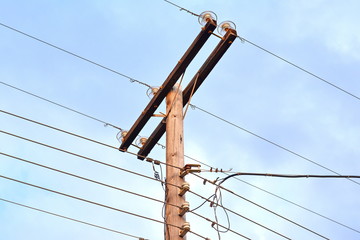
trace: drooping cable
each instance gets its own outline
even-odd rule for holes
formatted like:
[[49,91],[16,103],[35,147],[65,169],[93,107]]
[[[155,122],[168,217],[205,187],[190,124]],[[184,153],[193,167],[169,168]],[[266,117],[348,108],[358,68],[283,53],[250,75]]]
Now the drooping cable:
[[360,175],[304,175],[286,174],[282,174],[262,173],[252,173],[238,172],[228,176],[221,180],[217,180],[219,181],[219,184],[221,184],[228,179],[237,176],[258,176],[271,177],[290,178],[360,178]]
[[[288,237],[272,229],[249,218],[234,211],[228,208],[221,204],[218,205],[218,206],[233,214],[246,220],[254,224],[271,232],[277,235],[287,239]],[[207,203],[214,204],[212,203],[214,202],[209,199],[213,198],[214,194],[207,198],[191,190],[189,190],[189,192],[198,197],[204,200],[204,201],[202,204],[195,208],[189,211],[191,213],[195,211],[201,207],[206,203],[209,202]]]
[[[300,208],[308,212],[318,216],[329,221],[338,225],[346,228],[355,232],[360,233],[360,230],[358,230],[345,224],[331,218],[313,210],[303,206],[295,202],[289,200],[283,197],[273,193],[267,190],[255,185],[237,177],[232,177],[238,181],[243,183],[249,186],[257,189],[263,192],[281,200]],[[204,162],[190,156],[186,155],[184,156],[189,159],[199,163],[210,168],[214,168],[214,167]],[[226,172],[222,172],[222,174],[226,175],[230,175],[230,174]]]
[[98,225],[97,224],[93,224],[88,222],[69,217],[55,213],[47,211],[27,205],[12,201],[7,199],[1,198],[0,199],[1,201],[6,202],[11,204],[40,212],[54,216],[65,219],[75,222],[87,225],[93,227],[108,231],[123,235],[129,237],[137,239],[149,240],[150,239],[140,237],[130,234],[116,230]]
[[196,174],[194,174],[205,181],[210,183],[216,187],[217,187],[220,189],[222,189],[237,197],[254,205],[276,216],[297,226],[314,234],[324,239],[330,239],[318,233],[317,232],[306,227],[276,212],[259,204],[232,191],[224,187]]

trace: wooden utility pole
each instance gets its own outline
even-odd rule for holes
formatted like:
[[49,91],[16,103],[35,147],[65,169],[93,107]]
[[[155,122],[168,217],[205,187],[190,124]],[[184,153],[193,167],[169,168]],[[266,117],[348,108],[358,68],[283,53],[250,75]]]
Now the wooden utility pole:
[[179,188],[175,186],[182,186],[184,183],[184,179],[179,176],[179,169],[171,166],[176,166],[182,168],[184,167],[183,119],[183,99],[182,92],[179,86],[176,84],[171,91],[167,94],[166,101],[167,118],[166,123],[166,163],[168,164],[166,168],[166,208],[165,212],[166,218],[166,227],[165,240],[182,240],[187,238],[179,236],[179,228],[173,227],[171,225],[182,227],[185,222],[185,216],[179,216],[179,208],[173,206],[182,206],[185,201],[185,197],[179,195]]

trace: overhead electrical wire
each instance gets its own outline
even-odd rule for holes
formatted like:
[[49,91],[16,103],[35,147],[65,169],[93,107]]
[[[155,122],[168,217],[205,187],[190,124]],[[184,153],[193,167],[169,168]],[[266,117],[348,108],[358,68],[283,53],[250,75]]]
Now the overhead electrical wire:
[[81,56],[70,51],[50,43],[34,36],[19,30],[3,23],[0,23],[0,25],[6,28],[16,32],[22,35],[37,41],[44,44],[61,51],[68,54],[85,61],[101,68],[121,76],[130,80],[130,82],[135,82],[139,84],[143,85],[149,88],[151,88],[151,86],[143,82],[130,77],[113,69],[110,68],[96,62],[87,58]]
[[105,125],[103,126],[110,126],[119,130],[122,131],[123,129],[114,125],[99,119],[89,115],[81,112],[74,109],[58,103],[48,99],[35,94],[25,90],[19,88],[9,84],[2,81],[0,81],[0,83],[6,86],[14,89],[19,91],[37,98],[52,104],[65,109],[83,116],[90,119],[94,120],[103,124]]
[[[234,177],[235,179],[239,181],[247,184],[264,192],[276,197],[280,199],[296,206],[302,209],[314,214],[330,221],[339,225],[347,228],[358,233],[360,233],[360,231],[353,228],[337,221],[312,210],[284,198],[268,191],[238,178]],[[19,118],[24,120],[44,126],[49,128],[69,134],[77,137],[97,143],[114,149],[118,150],[118,148],[107,144],[102,143],[92,139],[87,138],[71,132],[67,131],[39,122],[33,120],[25,117],[2,110],[0,110],[0,112]],[[203,162],[189,156],[185,155],[185,157],[202,164],[210,168],[214,168],[213,167]],[[158,160],[154,160],[150,158],[146,158],[147,160],[148,161],[153,163],[156,162],[157,164],[170,165],[165,163]],[[127,152],[127,153],[138,156],[139,155],[131,152]],[[176,166],[170,166],[173,167],[180,169],[180,168]],[[228,173],[222,172],[226,175],[230,175]],[[166,147],[162,145],[163,149],[164,148]],[[230,211],[232,210],[228,209],[226,210]],[[243,217],[245,216],[240,216]]]
[[144,240],[148,240],[150,239],[140,237],[130,234],[102,226],[84,221],[73,218],[68,217],[66,216],[51,212],[41,209],[33,207],[6,199],[2,198],[0,198],[0,201],[6,202],[14,205],[23,207],[29,209],[33,210],[50,215],[65,219],[75,222],[79,223],[93,227],[108,231],[122,235],[140,240],[140,239]]
[[271,177],[290,178],[360,178],[360,176],[358,175],[305,175],[287,174],[283,174],[263,173],[253,173],[240,172],[229,175],[222,180],[220,181],[222,182],[230,178],[237,176],[260,176]]
[[[0,129],[0,133],[6,134],[20,139],[34,143],[48,148],[52,149],[71,155],[90,161],[95,163],[103,165],[109,167],[126,172],[145,178],[149,179],[154,181],[163,182],[163,181],[144,175],[136,172],[107,163],[88,157],[75,153],[62,149],[46,144],[30,139],[14,134],[1,130]],[[179,186],[173,185],[176,187],[180,188]],[[169,184],[171,183],[166,183]]]
[[[342,223],[338,221],[312,210],[292,201],[280,196],[260,187],[246,181],[237,177],[232,177],[238,181],[248,185],[270,195],[288,203],[293,205],[320,217],[341,226],[358,233],[360,233],[360,230],[358,230]],[[214,167],[207,164],[199,160],[194,158],[187,155],[185,155],[185,157],[196,162],[203,164],[203,165],[214,169]],[[225,175],[230,175],[229,173],[225,172],[220,172]]]
[[[229,231],[245,239],[251,240],[252,239],[234,230],[230,229],[229,230]],[[214,223],[214,221],[199,214],[194,212],[191,213],[194,214],[194,215],[199,217],[209,222]],[[226,228],[226,227],[218,223],[215,224],[221,227]],[[288,237],[287,239],[289,239]]]
[[[267,193],[278,198],[294,205],[314,214],[319,216],[332,222],[347,228],[356,232],[360,233],[360,231],[346,225],[328,217],[321,214],[310,209],[304,207],[298,204],[288,200],[282,197],[268,191],[259,187],[249,183],[241,179],[234,177],[237,180],[247,184],[251,186]],[[87,140],[106,146],[117,150],[117,147],[116,147],[96,141],[92,139],[87,138],[74,133],[70,132],[42,123],[23,117],[6,111],[0,110],[0,112],[28,121],[34,123],[59,131]],[[214,168],[209,165],[196,159],[189,156],[185,155],[185,157],[202,164],[211,168]],[[147,158],[148,162],[152,162],[156,161],[158,163],[165,164],[166,166],[166,163],[151,159],[152,158]],[[128,153],[138,156],[138,154],[127,152]],[[164,148],[166,147],[160,144],[158,144]],[[229,175],[229,174],[223,172],[224,174]],[[176,168],[180,169],[179,167]],[[171,166],[174,167],[176,166]]]
[[[132,82],[137,82],[150,88],[150,85],[144,83],[134,79],[108,68],[80,56],[58,47],[52,44],[46,42],[42,40],[25,33],[16,29],[1,23],[0,24],[1,25],[7,28],[15,31],[33,39],[53,47],[57,48],[57,49],[67,53],[84,60],[103,68],[111,71],[129,79]],[[53,102],[38,96],[30,93],[23,90],[10,85],[3,82],[0,82],[1,83],[5,85],[21,91],[28,94],[32,95],[41,99],[57,105],[72,111],[93,119],[94,120],[101,122],[106,125],[108,125],[116,128],[120,130],[122,130],[122,129],[101,120],[97,119],[85,114],[83,114],[75,110],[66,107],[62,105],[59,105]],[[310,212],[312,212],[318,215],[337,223],[339,223],[322,215],[317,214],[317,213],[310,210]],[[190,12],[188,13],[193,13],[175,4],[172,5],[182,8],[179,10],[184,10]],[[243,39],[251,44],[255,45],[254,44],[247,40],[243,38],[241,39]],[[349,228],[348,226],[347,226],[340,223],[339,224]],[[169,3],[173,4],[169,1],[164,0]],[[285,201],[290,202],[292,202],[285,199],[284,198]],[[355,181],[354,182],[356,183],[360,185],[360,184]],[[198,16],[197,14],[193,14],[193,15]],[[359,98],[355,96],[357,98],[360,100],[360,98]],[[298,206],[300,205],[296,204],[294,204]],[[273,195],[275,194],[269,193]],[[280,197],[280,199],[284,199],[282,198]],[[310,74],[312,73],[307,72]],[[355,230],[351,228],[350,228],[350,229]]]
[[[252,135],[281,149],[298,157],[322,168],[337,175],[341,176],[341,174],[321,164],[320,164],[313,160],[291,150],[290,149],[283,146],[257,134],[240,126],[225,119],[217,115],[195,105],[191,104],[192,109],[197,109],[207,114],[232,126]],[[358,185],[360,185],[360,183],[352,179],[347,179],[350,181]]]
[[[27,182],[12,178],[2,175],[0,175],[0,178],[6,179],[7,180],[12,181],[25,185],[40,189],[46,191],[50,192],[63,196],[74,199],[94,205],[98,206],[112,210],[119,212],[136,217],[151,221],[177,228],[181,230],[183,228],[179,226],[178,226],[155,219],[131,212],[120,209],[96,202],[86,199],[78,197],[58,191],[50,189],[33,184]],[[188,231],[195,235],[206,240],[209,238],[204,237],[197,233],[192,231]]]
[[[60,173],[66,175],[83,180],[89,182],[102,186],[120,191],[133,195],[164,204],[165,202],[161,200],[137,193],[118,187],[100,182],[74,174],[64,171],[54,168],[44,165],[25,159],[1,152],[0,151],[0,155],[1,155],[20,161],[37,166],[43,168]],[[173,204],[167,204],[172,206],[180,208],[180,207]]]
[[65,133],[76,137],[81,138],[85,140],[93,142],[107,147],[115,149],[119,149],[117,147],[97,141],[93,139],[88,138],[74,133],[69,131],[64,130],[56,127],[33,120],[19,115],[6,111],[0,109],[0,112],[17,118],[33,123],[46,127],[51,129]]
[[[253,220],[230,209],[221,204],[218,205],[218,206],[230,212],[235,215],[240,217],[250,222],[267,230],[284,238],[289,238],[284,235],[268,227]],[[196,208],[189,211],[191,213],[200,207],[207,202],[209,202],[211,205],[214,202],[209,199],[213,197],[213,195],[207,198],[191,190],[189,190],[189,192],[202,199],[205,200],[200,206]]]
[[[298,69],[323,82],[350,96],[360,101],[360,97],[340,87],[321,77],[290,61],[266,49],[243,37],[239,36],[238,37],[242,42],[246,42],[263,51],[285,62]],[[193,12],[187,9],[173,3],[173,2],[167,0],[163,0],[166,2],[180,9],[180,11],[185,11],[195,16],[199,17],[200,15]]]
[[[250,203],[272,214],[289,222],[320,237],[324,239],[330,239],[318,233],[317,232],[306,227],[286,217],[259,204],[232,191],[218,184],[217,184],[210,180],[198,175],[199,174],[192,173],[207,182],[228,192],[233,195]],[[207,199],[207,201],[211,201],[212,202],[211,200]]]

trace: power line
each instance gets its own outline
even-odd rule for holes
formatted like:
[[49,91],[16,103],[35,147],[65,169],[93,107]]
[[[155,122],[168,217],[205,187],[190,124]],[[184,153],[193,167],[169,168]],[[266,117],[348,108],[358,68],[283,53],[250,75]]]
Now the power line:
[[[251,238],[244,236],[246,235],[241,234],[236,231],[233,230],[229,228],[228,230],[233,233],[245,239],[251,240]],[[199,217],[207,221],[212,223],[213,225],[214,221],[199,214],[194,212],[191,213],[194,214],[194,215]],[[221,227],[226,228],[226,227],[218,223],[215,224]]]
[[[278,235],[282,237],[287,238],[287,237],[276,231],[259,223],[232,210],[228,208],[221,204],[218,204],[218,206],[234,214],[235,215],[240,217],[248,221],[265,229]],[[204,197],[199,194],[194,192],[195,191],[189,190],[189,192],[202,199],[205,200],[200,206],[195,209],[191,210],[190,213],[193,213],[197,208],[201,207],[204,203],[208,202],[211,204],[213,204],[213,200],[212,202],[210,199],[213,195],[209,198]]]
[[245,41],[254,46],[271,55],[283,61],[300,70],[308,74],[317,79],[322,81],[327,84],[348,95],[356,99],[356,100],[360,100],[360,97],[344,89],[317,75],[290,61],[262,47],[242,37],[238,37]]
[[47,211],[37,208],[22,204],[2,198],[0,198],[0,200],[8,203],[26,208],[30,209],[47,214],[61,218],[69,220],[75,222],[83,224],[97,228],[112,232],[119,234],[137,239],[150,240],[148,239],[142,238],[140,237],[116,230],[105,227],[87,222],[65,216],[51,212]]
[[[337,175],[341,176],[341,174],[325,166],[318,163],[313,160],[293,151],[288,148],[285,147],[255,133],[227,120],[204,109],[199,107],[192,104],[191,105],[192,109],[197,109],[207,114],[232,126],[252,135],[279,148],[298,157],[322,168]],[[354,180],[348,178],[348,180],[358,185],[360,185],[360,183]]]
[[37,124],[51,129],[65,133],[76,137],[81,138],[85,140],[93,142],[107,147],[115,149],[119,149],[118,148],[92,139],[76,134],[72,132],[71,132],[58,128],[33,120],[16,114],[5,111],[0,109],[0,112],[17,118],[28,121],[29,122]]
[[[123,129],[114,125],[99,119],[71,108],[55,102],[51,100],[45,98],[30,92],[19,88],[9,84],[2,81],[0,81],[0,83],[6,86],[22,92],[47,102],[57,106],[73,112],[83,116],[101,123],[105,125],[103,126],[110,126],[119,130],[122,131]],[[0,24],[1,26],[1,22]]]
[[65,49],[50,43],[34,36],[19,30],[3,23],[0,23],[0,25],[11,30],[30,38],[44,44],[61,51],[80,59],[99,67],[104,69],[121,76],[130,80],[130,82],[135,82],[139,84],[143,85],[149,88],[151,88],[151,86],[141,81],[137,80],[117,71],[105,66],[87,58],[81,56]]
[[[330,239],[322,235],[294,221],[289,219],[290,218],[285,217],[280,214],[265,207],[259,204],[236,193],[235,192],[228,189],[205,178],[193,173],[193,175],[197,175],[200,178],[204,180],[204,182],[208,182],[215,186],[228,192],[235,196],[248,202],[270,213],[287,221],[293,224],[310,232],[324,239]],[[209,199],[206,200],[210,201]]]
[[103,165],[109,167],[126,172],[152,180],[160,182],[164,182],[162,181],[145,175],[135,172],[110,164],[88,157],[78,154],[62,149],[52,146],[39,142],[35,141],[31,139],[25,138],[18,135],[14,134],[4,131],[0,130],[0,133],[2,133],[21,139],[27,141],[46,147],[62,152],[68,154],[87,160],[95,163]]
[[[53,171],[70,176],[76,178],[93,183],[106,187],[120,191],[130,194],[140,197],[157,202],[162,203],[164,204],[165,202],[154,198],[137,193],[124,189],[111,185],[107,184],[97,181],[87,178],[77,175],[64,171],[54,168],[44,165],[28,160],[8,154],[1,152],[0,153],[1,155],[20,161],[40,167]],[[170,203],[171,206],[180,208],[181,207],[171,204]]]
[[[266,193],[270,195],[286,202],[302,209],[318,216],[334,223],[346,228],[355,232],[360,233],[360,231],[342,223],[324,215],[303,206],[278,195],[271,192],[260,187],[250,183],[242,179],[236,177],[232,177],[235,179],[240,182],[241,182],[250,186]],[[215,168],[199,160],[189,156],[186,155],[184,156],[194,161],[202,164],[208,167],[213,168]],[[221,172],[226,175],[230,175],[230,174],[226,172]],[[225,209],[230,212],[232,211],[229,209]],[[244,216],[239,216],[242,217]]]
[[[12,181],[29,186],[53,193],[70,198],[78,200],[84,202],[94,205],[102,207],[119,212],[129,215],[130,215],[147,220],[159,223],[164,224],[164,222],[159,220],[144,216],[117,208],[106,205],[96,202],[85,199],[61,192],[36,185],[27,182],[12,178],[1,175],[0,174],[0,178],[6,179]],[[181,229],[181,227],[173,225],[168,224],[168,225]]]
[[[283,61],[300,70],[323,82],[352,97],[356,99],[356,100],[360,100],[360,97],[340,87],[321,77],[290,61],[260,46],[243,37],[237,36],[242,42],[246,42],[275,57]],[[196,14],[189,10],[173,3],[171,1],[165,0],[164,1],[170,4],[195,16],[199,17],[201,15]]]
[[[28,118],[6,111],[0,109],[0,112],[11,116],[16,117],[23,120],[27,121],[58,131],[77,137],[103,146],[107,146],[106,147],[118,150],[118,147],[113,146],[102,142],[97,141],[93,139],[88,138],[75,133],[71,132],[46,124]],[[176,166],[164,162],[158,161],[160,160],[155,160],[149,157],[148,157],[146,158],[147,162],[154,162],[157,164],[161,164],[169,166],[174,168],[181,169],[183,168]],[[136,156],[141,156],[141,155],[128,151],[124,151],[127,153]]]

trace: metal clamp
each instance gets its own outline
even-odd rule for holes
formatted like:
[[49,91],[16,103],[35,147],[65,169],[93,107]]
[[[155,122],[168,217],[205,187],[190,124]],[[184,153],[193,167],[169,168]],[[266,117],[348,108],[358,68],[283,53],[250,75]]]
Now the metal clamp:
[[[199,164],[187,164],[181,169],[180,170],[180,177],[182,178],[188,174],[189,173],[193,172],[197,172],[197,173],[201,172],[201,168],[200,170],[201,165]],[[195,168],[197,169],[192,169]]]

